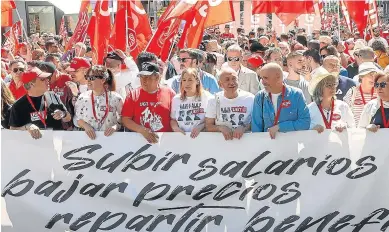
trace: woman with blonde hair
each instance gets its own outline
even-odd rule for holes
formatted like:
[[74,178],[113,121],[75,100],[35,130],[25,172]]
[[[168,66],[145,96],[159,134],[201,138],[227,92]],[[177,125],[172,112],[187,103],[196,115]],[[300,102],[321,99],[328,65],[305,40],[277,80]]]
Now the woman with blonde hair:
[[317,133],[322,133],[326,129],[334,129],[339,132],[341,132],[347,128],[355,128],[354,116],[349,106],[345,102],[336,99],[336,92],[339,82],[336,73],[330,73],[323,68],[320,68],[312,79],[309,85],[309,92],[313,98],[313,102],[308,105],[311,119],[310,129],[319,131]]
[[208,101],[211,95],[203,89],[198,73],[197,69],[193,68],[187,68],[182,72],[180,80],[180,93],[173,98],[171,112],[171,122],[170,122],[173,132],[180,132],[184,134],[187,132],[191,132],[191,137],[196,138],[199,134],[205,127],[205,110],[207,106]]
[[90,89],[79,96],[75,105],[75,116],[78,126],[85,131],[89,138],[95,139],[96,135],[95,131],[104,131],[104,136],[110,136],[116,131],[120,129],[120,121],[123,104],[123,99],[115,90],[115,83],[113,73],[105,67],[100,65],[94,65],[86,73],[86,78],[88,82],[88,89]]

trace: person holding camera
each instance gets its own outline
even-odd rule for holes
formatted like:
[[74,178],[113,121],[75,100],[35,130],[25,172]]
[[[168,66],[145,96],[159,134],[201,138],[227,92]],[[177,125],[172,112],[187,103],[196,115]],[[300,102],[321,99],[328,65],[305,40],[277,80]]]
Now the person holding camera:
[[21,74],[21,80],[27,92],[27,94],[22,97],[12,106],[10,116],[10,130],[27,130],[35,140],[42,137],[41,129],[48,129],[61,130],[63,129],[62,122],[68,122],[71,120],[71,116],[58,96],[54,92],[48,91],[50,73],[42,72],[38,67],[34,67]]

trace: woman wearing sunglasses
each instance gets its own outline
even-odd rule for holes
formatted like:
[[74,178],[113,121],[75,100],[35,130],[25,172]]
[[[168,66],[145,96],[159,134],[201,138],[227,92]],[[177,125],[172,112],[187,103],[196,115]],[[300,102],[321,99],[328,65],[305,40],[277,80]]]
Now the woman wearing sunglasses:
[[115,81],[112,72],[105,67],[100,65],[94,65],[86,72],[86,78],[88,82],[88,89],[90,89],[79,96],[75,105],[75,116],[79,127],[85,131],[89,138],[95,139],[96,135],[95,131],[104,131],[104,136],[110,136],[116,131],[120,129],[120,122],[123,100],[119,93],[115,93]]
[[339,132],[341,132],[347,128],[351,128],[355,127],[354,117],[348,105],[344,102],[336,99],[336,93],[338,82],[337,74],[328,72],[321,68],[312,79],[309,86],[309,91],[313,98],[313,102],[308,105],[309,110],[311,119],[310,129],[318,131],[318,133],[322,133],[326,129],[334,129]]
[[208,100],[211,95],[203,89],[198,73],[197,69],[193,68],[188,68],[183,71],[181,75],[180,82],[180,94],[176,95],[173,99],[172,107],[171,112],[171,122],[170,122],[173,132],[180,132],[184,134],[186,132],[191,132],[190,136],[195,139],[199,134],[205,127],[205,110],[207,107]]
[[374,87],[377,93],[378,97],[366,104],[362,112],[358,127],[362,128],[366,128],[368,130],[372,132],[377,132],[379,128],[389,128],[389,75],[382,72],[378,72],[375,76],[374,81]]

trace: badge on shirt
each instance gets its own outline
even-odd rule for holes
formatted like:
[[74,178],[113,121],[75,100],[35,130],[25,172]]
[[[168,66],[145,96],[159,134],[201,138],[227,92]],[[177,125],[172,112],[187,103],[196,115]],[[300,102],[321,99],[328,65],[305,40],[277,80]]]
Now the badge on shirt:
[[[40,121],[40,117],[38,116],[38,112],[34,112],[30,113],[31,122],[38,121]],[[43,116],[43,112],[39,112],[41,116],[42,114]],[[46,117],[47,119],[47,116]]]
[[282,108],[289,108],[291,106],[291,102],[288,100],[284,100],[281,105]]
[[354,104],[357,105],[363,105],[363,101],[360,99],[355,99]]
[[[100,111],[105,112],[106,110],[106,106],[100,106]],[[113,108],[111,105],[109,108],[109,112],[113,112]]]
[[341,115],[340,114],[336,114],[334,113],[332,117],[332,120],[335,121],[339,121],[341,119]]

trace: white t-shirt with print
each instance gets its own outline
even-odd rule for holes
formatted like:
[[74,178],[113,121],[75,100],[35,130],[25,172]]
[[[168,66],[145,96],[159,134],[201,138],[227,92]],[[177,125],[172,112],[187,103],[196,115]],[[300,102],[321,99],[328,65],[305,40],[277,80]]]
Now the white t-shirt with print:
[[172,101],[171,118],[177,121],[179,127],[186,132],[191,132],[193,128],[200,124],[205,122],[205,113],[207,108],[208,100],[213,97],[212,95],[207,92],[203,92],[201,97],[188,97],[184,100],[181,100],[181,93],[175,96]]
[[251,93],[242,90],[238,90],[238,96],[233,99],[229,99],[224,96],[224,91],[216,94],[214,98],[209,100],[208,105],[206,112],[206,117],[216,119],[215,122],[216,125],[223,125],[228,127],[234,129],[240,126],[246,126],[251,124],[252,111],[254,100],[254,95]]
[[[354,128],[356,127],[353,114],[349,106],[344,102],[340,100],[336,100],[334,106],[334,110],[333,114],[332,119],[331,129],[335,129],[338,126],[345,126],[348,128]],[[308,107],[311,119],[310,129],[313,129],[315,126],[320,125],[326,128],[323,118],[320,112],[319,108],[315,102],[313,102],[308,105]],[[330,119],[331,112],[332,111],[323,109],[323,111],[324,115],[329,123]]]
[[79,96],[75,105],[75,113],[74,120],[83,120],[96,130],[104,131],[106,129],[120,123],[122,107],[123,107],[123,98],[117,93],[112,91],[106,92],[109,98],[108,102],[109,106],[109,110],[107,115],[101,126],[99,125],[106,112],[106,98],[105,93],[98,96],[94,96],[95,108],[97,119],[94,116],[92,108],[91,90],[90,90],[83,93]]

